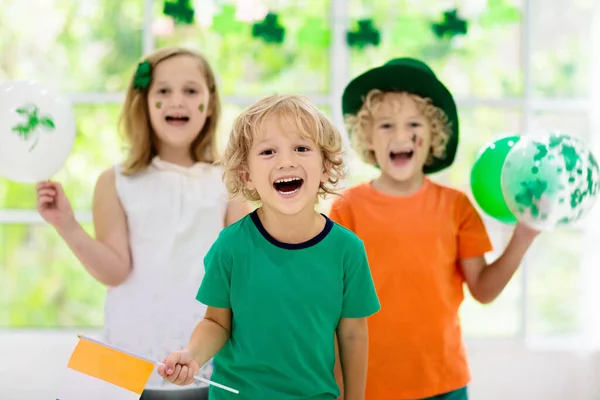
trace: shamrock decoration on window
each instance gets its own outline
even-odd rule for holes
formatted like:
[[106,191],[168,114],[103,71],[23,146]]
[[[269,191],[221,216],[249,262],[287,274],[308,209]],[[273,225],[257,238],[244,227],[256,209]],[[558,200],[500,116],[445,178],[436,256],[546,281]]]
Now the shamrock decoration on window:
[[373,26],[373,22],[370,18],[357,21],[358,27],[355,31],[351,31],[347,32],[347,42],[349,46],[354,47],[363,48],[369,45],[378,46],[380,42],[380,32]]
[[18,134],[23,140],[28,141],[33,139],[33,143],[29,149],[30,153],[37,145],[39,140],[39,128],[46,128],[49,130],[55,130],[55,125],[53,119],[49,116],[43,116],[39,115],[39,109],[36,105],[28,104],[15,110],[17,113],[25,118],[25,122],[16,125],[12,127],[12,131]]
[[449,36],[451,38],[458,35],[466,35],[467,32],[468,22],[458,17],[458,9],[454,9],[444,12],[443,17],[443,22],[437,23],[432,24],[432,28],[435,34],[439,39],[445,36]]
[[285,34],[285,30],[282,25],[278,21],[278,15],[273,13],[268,13],[263,21],[256,23],[252,26],[252,36],[256,38],[260,38],[267,43],[275,43],[279,44],[283,42]]
[[163,13],[168,16],[172,17],[175,23],[192,24],[194,20],[194,10],[190,3],[190,0],[175,0],[174,2],[170,1],[165,1],[164,4]]

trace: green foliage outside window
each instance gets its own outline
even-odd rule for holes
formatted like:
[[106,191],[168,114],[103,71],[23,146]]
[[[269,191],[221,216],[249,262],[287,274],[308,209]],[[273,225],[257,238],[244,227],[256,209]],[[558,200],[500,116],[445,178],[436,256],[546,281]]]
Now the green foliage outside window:
[[[122,93],[142,52],[144,1],[5,0],[0,11],[0,49],[0,80],[33,78],[54,84],[65,93]],[[518,98],[524,94],[521,53],[521,0],[490,0],[481,10],[467,10],[468,34],[450,39],[438,39],[430,25],[440,21],[445,10],[437,0],[348,0],[348,24],[351,29],[357,21],[370,18],[380,34],[379,46],[349,49],[351,76],[399,56],[425,58],[458,98],[502,99]],[[155,46],[182,45],[204,52],[218,74],[221,93],[225,96],[260,96],[276,92],[291,92],[327,96],[331,90],[330,56],[331,32],[330,1],[303,1],[262,1],[286,30],[282,44],[270,43],[252,36],[252,25],[261,21],[238,22],[233,1],[204,12],[195,25],[176,24],[171,33],[162,13],[163,1],[154,1],[155,24],[166,23],[168,28],[156,29]],[[51,227],[37,224],[0,224],[0,327],[28,328],[95,327],[101,326],[105,289],[90,277]],[[543,238],[530,271],[531,327],[535,333],[548,334],[572,333],[577,330],[577,267],[582,233],[568,232]],[[75,109],[78,133],[74,150],[64,169],[57,176],[76,210],[89,212],[94,184],[99,173],[121,159],[123,149],[116,128],[120,104],[76,104]],[[586,96],[587,35],[583,33],[569,36],[566,29],[553,29],[560,51],[534,29],[533,38],[534,91],[538,97]],[[492,106],[460,105],[461,141],[455,166],[432,178],[468,192],[469,171],[480,147],[497,135],[521,131],[523,116],[519,104]],[[519,272],[499,299],[490,306],[480,306],[468,297],[461,314],[467,336],[510,336],[518,333],[521,321],[521,278]],[[561,129],[587,138],[587,114],[567,111],[534,114],[533,127],[541,129]],[[557,0],[535,12],[536,26],[554,27],[559,23],[581,26],[587,19],[592,0],[580,0],[577,7],[561,21],[555,10],[568,4]],[[34,186],[12,183],[0,178],[0,209],[35,209]],[[348,184],[355,184],[375,177],[377,170],[352,159]],[[223,148],[231,122],[243,107],[225,102],[218,147]],[[491,221],[489,225],[496,249],[502,246],[510,230]],[[320,105],[329,116],[332,108]],[[84,225],[93,233],[91,224]]]

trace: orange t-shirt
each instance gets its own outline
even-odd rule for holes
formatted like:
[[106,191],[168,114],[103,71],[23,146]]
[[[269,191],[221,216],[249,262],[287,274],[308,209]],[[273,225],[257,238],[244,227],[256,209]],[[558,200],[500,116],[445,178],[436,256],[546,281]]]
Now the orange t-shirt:
[[437,184],[426,178],[423,186],[415,194],[405,197],[387,195],[375,190],[369,182],[347,190],[332,206],[330,218],[351,230],[364,242],[375,285],[382,309],[369,318],[369,353],[366,400],[389,400],[420,399],[452,391],[468,385],[470,377],[458,314],[458,310],[464,298],[463,289],[464,280],[459,264],[459,259],[482,256],[493,248],[482,220],[466,195],[460,191]]

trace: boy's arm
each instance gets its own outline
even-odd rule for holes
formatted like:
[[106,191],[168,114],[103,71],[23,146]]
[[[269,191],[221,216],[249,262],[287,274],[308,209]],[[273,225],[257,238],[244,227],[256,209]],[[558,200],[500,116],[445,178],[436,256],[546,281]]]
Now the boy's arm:
[[338,337],[336,332],[334,336],[335,359],[334,372],[335,377],[338,387],[340,391],[340,395],[337,399],[344,399],[344,383],[342,369],[340,359],[339,342]]
[[461,259],[460,263],[466,282],[473,297],[481,303],[486,304],[492,302],[501,293],[512,277],[520,265],[522,259],[539,232],[522,224],[518,223],[510,240],[502,255],[492,263],[488,265],[483,256]]
[[365,388],[366,381],[368,354],[368,330],[366,318],[341,318],[336,332],[339,350],[339,357],[343,381],[343,388],[342,397],[346,400],[360,400],[364,399],[366,387]]
[[380,310],[380,305],[371,275],[364,244],[358,237],[352,234],[352,244],[344,258],[344,290],[341,317],[336,330],[337,344],[339,351],[339,357],[335,357],[337,365],[339,359],[339,369],[336,365],[336,378],[339,385],[342,380],[343,398],[349,400],[364,399],[366,387],[368,356],[368,336],[367,317],[372,316]]
[[186,347],[201,367],[221,349],[231,336],[232,312],[230,300],[231,278],[233,263],[233,258],[231,247],[228,243],[231,239],[223,234],[227,231],[223,229],[204,258],[205,273],[196,297],[199,302],[207,306],[204,318],[196,327]]
[[192,334],[189,342],[185,349],[189,351],[196,362],[201,366],[203,365],[220,351],[230,337],[231,331],[231,323],[232,313],[230,308],[222,308],[208,307],[204,317],[196,327]]

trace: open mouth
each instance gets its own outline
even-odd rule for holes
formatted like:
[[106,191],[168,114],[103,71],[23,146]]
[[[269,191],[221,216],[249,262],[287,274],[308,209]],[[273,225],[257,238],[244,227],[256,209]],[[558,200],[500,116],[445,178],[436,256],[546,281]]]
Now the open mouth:
[[414,150],[402,150],[404,151],[393,152],[395,151],[390,152],[390,159],[395,163],[402,163],[407,162],[411,160],[414,154]]
[[278,179],[273,183],[273,187],[281,194],[287,196],[295,194],[300,189],[303,184],[303,179],[298,177],[289,177],[283,178]]
[[185,125],[188,121],[189,123],[189,117],[185,116],[167,116],[165,119],[168,124],[178,126]]

